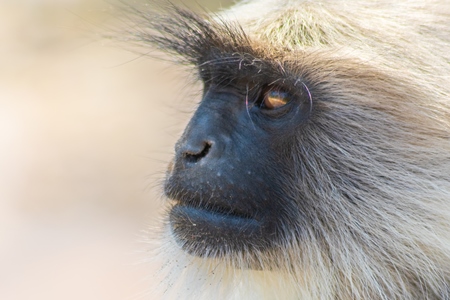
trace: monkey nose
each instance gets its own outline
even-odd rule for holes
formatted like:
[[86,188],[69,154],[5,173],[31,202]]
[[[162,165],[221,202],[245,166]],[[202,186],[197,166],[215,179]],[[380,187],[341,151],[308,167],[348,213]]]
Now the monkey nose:
[[185,163],[189,164],[193,164],[205,159],[208,155],[210,152],[212,145],[213,147],[213,142],[204,140],[206,141],[190,141],[186,143],[180,148],[181,158]]

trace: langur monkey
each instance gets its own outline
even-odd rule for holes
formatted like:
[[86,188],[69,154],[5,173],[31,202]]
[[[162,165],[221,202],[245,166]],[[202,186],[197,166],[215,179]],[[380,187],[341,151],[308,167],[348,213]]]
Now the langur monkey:
[[450,2],[445,0],[403,1],[254,0],[242,2],[216,15],[197,14],[171,5],[165,12],[135,12],[139,29],[134,36],[142,46],[156,48],[171,54],[178,63],[191,66],[204,86],[198,107],[178,142],[164,182],[167,211],[160,240],[159,256],[166,261],[162,285],[163,297],[171,299],[220,299],[391,300],[450,299]]

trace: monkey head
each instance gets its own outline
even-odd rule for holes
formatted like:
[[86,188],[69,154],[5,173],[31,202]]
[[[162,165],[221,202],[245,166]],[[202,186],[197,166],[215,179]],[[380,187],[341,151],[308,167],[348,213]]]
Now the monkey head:
[[[260,0],[244,2],[223,15],[213,17],[201,16],[179,8],[172,8],[167,16],[141,15],[153,30],[139,34],[140,40],[176,55],[180,63],[194,66],[203,87],[203,93],[197,109],[175,147],[175,156],[168,170],[163,189],[167,198],[166,237],[175,242],[177,249],[192,259],[185,266],[197,268],[206,261],[215,266],[225,265],[232,270],[263,272],[266,278],[278,273],[268,285],[282,281],[292,288],[288,298],[300,299],[449,299],[450,271],[450,20],[450,5],[436,3],[428,8],[412,3],[394,9],[387,4],[324,2]],[[204,270],[203,279],[214,273],[211,269]],[[430,21],[425,24],[415,21],[415,17]],[[281,280],[279,273],[290,278]]]

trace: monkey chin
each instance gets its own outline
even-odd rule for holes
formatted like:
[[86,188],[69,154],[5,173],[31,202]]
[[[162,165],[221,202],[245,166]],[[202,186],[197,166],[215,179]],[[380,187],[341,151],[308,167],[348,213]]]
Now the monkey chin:
[[274,227],[269,220],[264,219],[257,219],[246,213],[225,208],[205,205],[201,206],[198,205],[194,206],[176,201],[169,213],[169,221],[171,230],[178,245],[186,252],[190,255],[207,258],[220,258],[229,257],[242,252],[249,254],[259,252],[271,249],[274,245],[267,239],[274,236]]

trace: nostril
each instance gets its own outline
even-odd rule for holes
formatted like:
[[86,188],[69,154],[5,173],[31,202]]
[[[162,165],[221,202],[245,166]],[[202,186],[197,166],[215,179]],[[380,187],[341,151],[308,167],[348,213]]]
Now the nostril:
[[203,147],[202,150],[197,152],[191,151],[188,150],[183,152],[183,156],[186,161],[191,163],[195,163],[197,162],[208,155],[209,152],[212,145],[211,143],[207,142],[205,142]]

